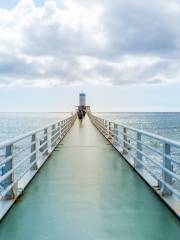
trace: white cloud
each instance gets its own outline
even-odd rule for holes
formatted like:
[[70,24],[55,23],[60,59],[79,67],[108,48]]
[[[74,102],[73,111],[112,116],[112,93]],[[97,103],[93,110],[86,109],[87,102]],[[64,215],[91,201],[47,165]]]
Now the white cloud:
[[50,86],[87,83],[123,85],[121,84],[163,83],[178,82],[180,76],[179,65],[180,31],[178,26],[180,19],[180,4],[178,0],[167,1],[143,0],[132,1],[128,0],[115,1],[105,0],[90,1],[82,0],[64,0],[62,5],[58,4],[58,0],[47,0],[43,7],[37,7],[32,0],[21,0],[14,9],[10,10],[0,9],[0,86],[22,85],[31,86]]

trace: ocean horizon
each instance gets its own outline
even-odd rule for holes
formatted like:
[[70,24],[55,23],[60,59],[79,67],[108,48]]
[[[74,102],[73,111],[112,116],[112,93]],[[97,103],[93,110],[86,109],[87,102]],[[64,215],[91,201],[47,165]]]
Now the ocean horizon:
[[[115,121],[128,126],[144,130],[178,141],[180,141],[180,112],[112,112],[106,111],[108,112],[104,112],[97,111],[99,112],[93,112],[97,115],[111,121]],[[0,142],[2,142],[13,137],[17,137],[20,135],[29,131],[32,131],[45,126],[51,123],[56,122],[71,115],[71,112],[0,112]]]

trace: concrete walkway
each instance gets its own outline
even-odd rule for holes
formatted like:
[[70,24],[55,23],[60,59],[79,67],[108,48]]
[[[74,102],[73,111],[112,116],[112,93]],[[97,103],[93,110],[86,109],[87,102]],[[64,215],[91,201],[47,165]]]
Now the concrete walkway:
[[0,225],[0,240],[108,240],[127,240],[131,239],[140,240],[167,240],[171,239],[176,240],[180,240],[180,224],[178,220],[134,171],[130,167],[99,132],[95,128],[87,118],[81,125],[78,120],[63,141],[57,148],[26,190],[23,195],[10,211]]

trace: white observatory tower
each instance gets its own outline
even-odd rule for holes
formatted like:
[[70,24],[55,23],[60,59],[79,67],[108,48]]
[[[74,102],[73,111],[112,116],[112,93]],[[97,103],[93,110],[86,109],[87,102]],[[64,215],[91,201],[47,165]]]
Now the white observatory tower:
[[84,93],[80,93],[79,96],[79,106],[86,106],[86,94]]
[[87,106],[86,103],[86,94],[84,93],[80,93],[79,96],[79,106],[75,106],[77,107],[77,111],[83,110],[84,111],[90,111],[90,106]]

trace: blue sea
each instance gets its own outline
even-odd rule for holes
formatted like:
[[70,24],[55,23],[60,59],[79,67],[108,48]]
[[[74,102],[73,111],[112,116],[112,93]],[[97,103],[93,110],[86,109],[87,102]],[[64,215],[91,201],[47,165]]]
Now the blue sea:
[[14,137],[18,137],[20,135],[36,129],[42,128],[47,125],[58,121],[68,117],[70,116],[70,113],[0,113],[0,142],[7,140]]
[[152,133],[155,133],[162,136],[175,140],[180,141],[180,112],[177,113],[173,112],[161,112],[135,113],[124,113],[116,112],[118,113],[113,112],[115,113],[95,113],[100,117],[102,117],[109,120],[118,122],[125,125],[140,129],[145,130]]
[[[104,118],[124,124],[128,126],[134,127],[140,129],[146,130],[146,131],[158,134],[162,136],[167,137],[174,140],[180,141],[180,113],[125,113],[115,112],[113,113],[94,113],[97,115]],[[70,113],[0,113],[0,142],[1,142],[10,138],[15,137],[22,134],[45,126],[49,124],[70,116]]]

